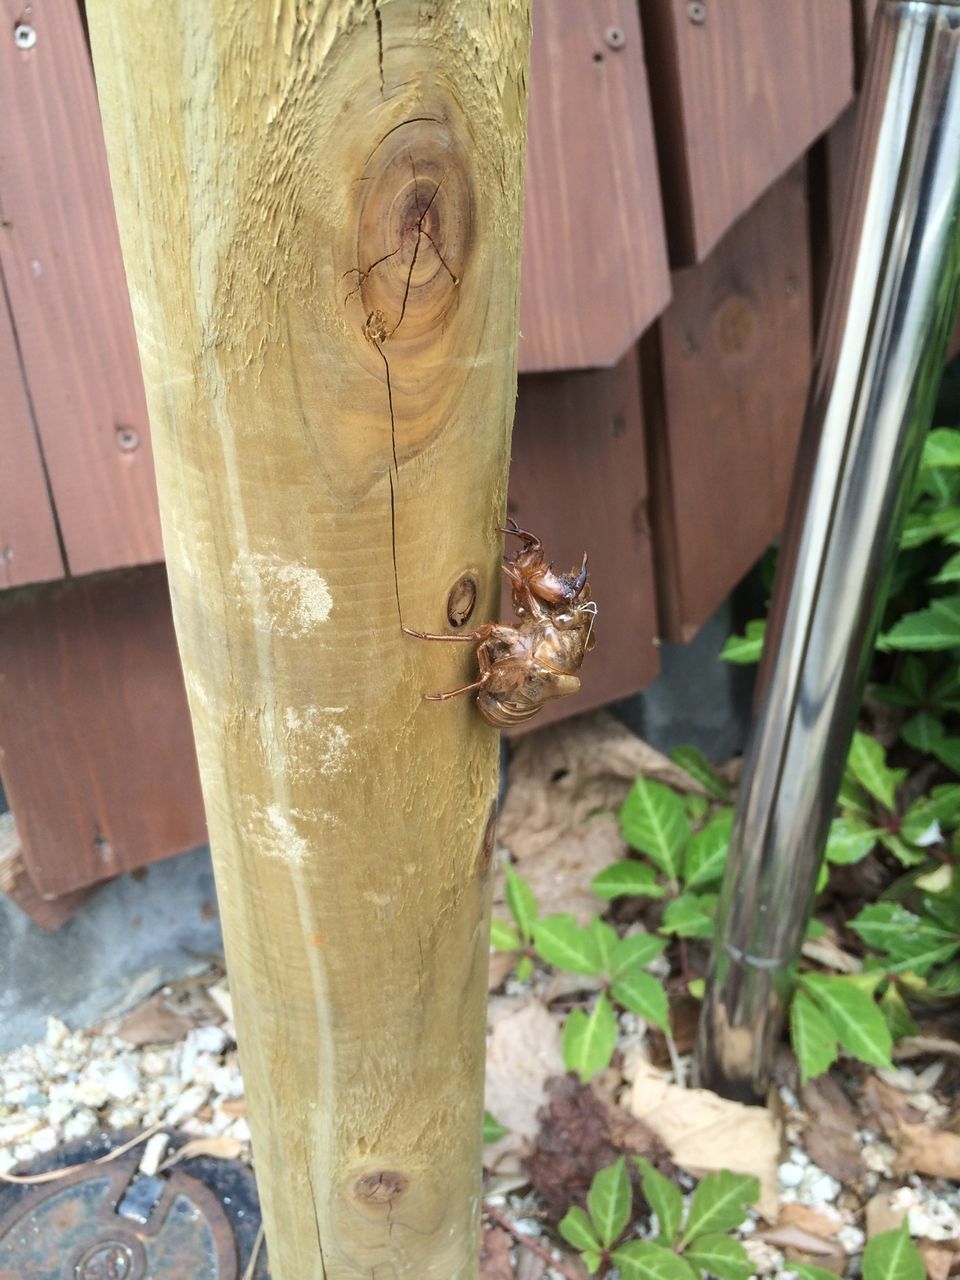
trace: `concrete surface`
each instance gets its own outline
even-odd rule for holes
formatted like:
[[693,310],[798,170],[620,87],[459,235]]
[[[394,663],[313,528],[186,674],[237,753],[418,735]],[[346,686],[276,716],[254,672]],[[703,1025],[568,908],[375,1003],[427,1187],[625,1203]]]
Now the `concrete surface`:
[[55,1014],[73,1028],[83,1027],[133,1006],[163,983],[206,967],[187,952],[220,953],[222,944],[209,851],[204,847],[104,884],[65,925],[53,934],[46,934],[0,893],[0,1052],[44,1037],[46,1016]]

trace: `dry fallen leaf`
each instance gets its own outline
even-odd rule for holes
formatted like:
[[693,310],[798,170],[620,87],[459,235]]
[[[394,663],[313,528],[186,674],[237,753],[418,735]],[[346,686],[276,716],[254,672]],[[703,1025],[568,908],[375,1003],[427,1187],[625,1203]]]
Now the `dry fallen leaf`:
[[960,1179],[960,1134],[922,1124],[913,1125],[903,1124],[898,1135],[893,1135],[894,1143],[899,1149],[895,1167],[898,1172],[923,1174],[935,1178]]
[[516,1280],[510,1254],[511,1239],[507,1232],[498,1227],[487,1227],[482,1231],[479,1272],[479,1280]]
[[797,1225],[781,1225],[755,1232],[755,1237],[782,1249],[793,1249],[805,1255],[819,1259],[834,1256],[843,1256],[843,1249],[837,1244],[832,1244],[821,1236],[805,1230]]
[[825,1240],[832,1240],[843,1223],[840,1215],[827,1209],[816,1209],[795,1202],[782,1204],[776,1226],[796,1226]]
[[804,1135],[804,1147],[813,1162],[844,1184],[856,1181],[865,1171],[861,1155],[854,1136],[861,1124],[859,1114],[838,1083],[829,1074],[807,1082],[801,1092],[801,1100],[807,1119]]
[[519,1170],[519,1154],[526,1151],[539,1130],[538,1112],[546,1100],[545,1083],[547,1078],[564,1072],[559,1023],[537,999],[522,1002],[492,1000],[490,1008],[491,1031],[487,1048],[485,1107],[509,1133],[485,1149],[484,1162],[486,1167],[499,1173]]
[[164,1044],[182,1041],[195,1024],[193,1019],[172,1008],[163,993],[157,992],[132,1010],[124,1017],[116,1034],[136,1047],[152,1044]]
[[[547,1085],[549,1102],[540,1112],[541,1125],[534,1148],[526,1163],[530,1181],[542,1202],[551,1221],[557,1222],[572,1205],[585,1206],[591,1181],[598,1171],[609,1166],[623,1153],[645,1155],[665,1174],[673,1172],[661,1143],[650,1128],[607,1100],[596,1083],[584,1085],[571,1075],[551,1079]],[[635,1165],[630,1161],[629,1170],[635,1192],[640,1184]]]
[[916,1243],[923,1258],[928,1280],[948,1280],[949,1276],[957,1274],[960,1270],[960,1241],[942,1241],[918,1240]]
[[777,1172],[782,1146],[780,1124],[773,1112],[763,1107],[749,1106],[722,1098],[708,1090],[680,1088],[649,1069],[637,1071],[627,1102],[631,1114],[648,1125],[661,1140],[675,1163],[696,1176],[723,1169],[757,1176],[762,1187],[758,1208],[767,1221],[775,1222],[778,1212]]
[[488,977],[488,991],[493,991],[500,987],[514,967],[517,958],[514,953],[491,951],[489,958]]
[[165,1169],[187,1160],[203,1156],[223,1160],[231,1160],[239,1158],[243,1151],[243,1143],[236,1137],[224,1134],[192,1139],[176,1150],[169,1159],[160,1167]]
[[887,1191],[876,1193],[867,1203],[865,1207],[864,1224],[867,1238],[871,1239],[875,1236],[899,1228],[907,1215],[907,1209],[894,1204],[895,1191]]

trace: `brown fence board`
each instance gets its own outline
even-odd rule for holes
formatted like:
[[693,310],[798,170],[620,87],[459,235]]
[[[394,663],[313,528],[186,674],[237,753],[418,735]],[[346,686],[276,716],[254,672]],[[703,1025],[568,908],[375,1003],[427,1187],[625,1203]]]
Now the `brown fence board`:
[[4,292],[0,288],[0,402],[2,406],[2,458],[0,462],[0,589],[62,577],[64,568],[28,399],[22,378],[14,336]]
[[674,300],[659,322],[657,336],[645,350],[645,383],[659,596],[664,636],[686,642],[709,617],[781,529],[811,367],[811,294],[804,170],[800,165],[778,183],[726,236],[705,264],[674,273]]
[[684,266],[704,259],[728,228],[818,138],[851,99],[853,90],[852,12],[849,4],[836,0],[711,0],[696,6],[685,0],[644,0],[641,4],[672,258]]
[[[70,571],[77,573],[161,559],[162,553],[144,396],[110,189],[92,71],[78,9],[70,0],[24,7],[19,0],[0,0],[0,18],[5,23],[0,53],[0,258]],[[29,22],[37,36],[31,49],[19,48],[12,35],[17,22]]]
[[206,839],[192,735],[162,565],[0,594],[0,771],[20,837],[24,865],[39,894],[54,897],[191,847]]
[[531,70],[519,357],[521,372],[614,365],[669,299],[669,277],[641,30],[634,0],[536,0]]
[[[541,536],[549,557],[560,570],[580,561],[584,549],[589,553],[591,590],[598,605],[597,648],[586,656],[579,693],[550,704],[528,725],[532,729],[640,690],[658,674],[659,666],[651,545],[648,517],[644,430],[636,349],[630,350],[614,369],[521,377],[514,430],[508,511],[518,522]],[[512,617],[509,592],[503,589],[502,617]]]

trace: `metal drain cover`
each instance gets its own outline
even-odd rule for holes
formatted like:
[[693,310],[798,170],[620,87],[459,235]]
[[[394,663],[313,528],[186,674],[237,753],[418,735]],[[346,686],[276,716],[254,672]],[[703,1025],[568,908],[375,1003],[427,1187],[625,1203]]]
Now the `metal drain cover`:
[[0,1280],[187,1280],[238,1280],[237,1249],[231,1223],[216,1196],[202,1183],[177,1169],[162,1178],[144,1180],[151,1185],[141,1188],[136,1173],[140,1154],[134,1151],[110,1164],[81,1170],[26,1192],[0,1218]]

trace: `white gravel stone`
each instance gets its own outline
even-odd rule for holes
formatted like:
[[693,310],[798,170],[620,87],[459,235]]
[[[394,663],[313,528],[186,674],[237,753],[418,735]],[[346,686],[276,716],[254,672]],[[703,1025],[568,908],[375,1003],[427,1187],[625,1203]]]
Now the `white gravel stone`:
[[58,1136],[56,1130],[50,1126],[46,1126],[32,1135],[30,1140],[30,1144],[36,1154],[44,1154],[53,1151],[58,1145]]
[[791,1161],[780,1165],[778,1171],[778,1180],[781,1188],[799,1188],[804,1180],[804,1169]]
[[63,1142],[70,1142],[82,1139],[95,1132],[98,1127],[98,1120],[96,1114],[88,1108],[81,1107],[63,1123],[61,1130]]
[[108,1097],[120,1101],[128,1101],[136,1097],[140,1090],[141,1084],[139,1072],[133,1063],[126,1061],[116,1064],[109,1072],[104,1080],[104,1084]]
[[173,1126],[182,1125],[184,1121],[193,1118],[196,1114],[205,1104],[209,1096],[209,1087],[205,1085],[194,1085],[189,1088],[180,1096],[167,1113],[166,1122]]
[[753,1238],[749,1238],[743,1241],[744,1247],[757,1275],[769,1274],[774,1275],[780,1275],[783,1269],[784,1257],[782,1252],[767,1242]]
[[836,1238],[846,1253],[850,1255],[860,1252],[865,1244],[865,1233],[859,1228],[853,1225],[845,1225],[837,1231]]
[[45,1042],[51,1048],[62,1048],[70,1036],[69,1028],[60,1019],[50,1016],[47,1020]]

